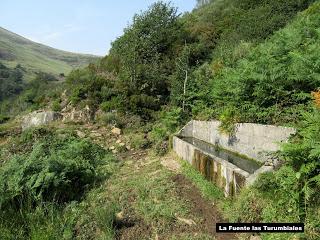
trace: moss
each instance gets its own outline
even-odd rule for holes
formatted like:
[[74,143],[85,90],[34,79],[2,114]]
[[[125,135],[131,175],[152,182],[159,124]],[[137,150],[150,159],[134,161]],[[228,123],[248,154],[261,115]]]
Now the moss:
[[236,186],[235,187],[235,191],[236,193],[241,192],[237,189],[239,188],[242,188],[245,184],[246,179],[245,178],[245,177],[238,173],[234,172],[234,177]]
[[234,172],[232,175],[232,179],[229,184],[229,196],[233,197],[234,196],[236,195],[236,190],[234,180]]

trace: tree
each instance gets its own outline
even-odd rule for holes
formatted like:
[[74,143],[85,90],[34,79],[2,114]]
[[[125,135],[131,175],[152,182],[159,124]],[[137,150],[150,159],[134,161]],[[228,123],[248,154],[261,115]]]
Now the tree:
[[182,72],[184,76],[183,87],[183,91],[182,108],[184,112],[185,110],[186,93],[187,89],[188,75],[190,70],[189,63],[190,49],[185,42],[185,46],[182,52],[181,57],[178,58],[176,63],[178,70]]
[[197,0],[197,7],[200,7],[207,4],[211,2],[213,0]]
[[144,95],[152,97],[156,101],[164,102],[169,96],[168,84],[170,75],[174,69],[175,48],[180,39],[179,34],[181,27],[177,20],[177,10],[169,4],[162,2],[157,2],[150,7],[147,11],[134,16],[133,24],[126,28],[123,36],[119,38],[112,44],[112,48],[110,52],[110,57],[114,59],[119,59],[120,64],[120,68],[117,85],[129,97],[135,95]]

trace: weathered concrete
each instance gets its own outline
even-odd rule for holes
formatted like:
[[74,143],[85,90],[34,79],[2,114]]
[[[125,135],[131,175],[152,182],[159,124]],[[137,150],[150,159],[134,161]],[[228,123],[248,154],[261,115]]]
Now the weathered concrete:
[[48,124],[51,122],[59,120],[62,118],[61,114],[51,111],[35,111],[23,117],[21,126],[23,130],[27,129],[27,128],[39,126]]
[[[177,135],[173,137],[173,148],[177,155],[191,164],[204,176],[210,181],[214,182],[219,188],[223,189],[226,196],[235,195],[243,185],[251,185],[261,173],[273,170],[274,166],[267,166],[267,162],[270,157],[267,153],[278,151],[280,148],[279,143],[287,141],[290,135],[295,133],[295,129],[291,128],[246,123],[236,124],[236,131],[233,136],[230,136],[220,133],[219,129],[220,121],[211,121],[207,122],[201,121],[190,121]],[[179,137],[192,137],[223,148],[233,152],[241,154],[266,164],[251,174],[229,162],[193,145]]]
[[227,161],[202,150],[189,143],[184,141],[178,137],[174,136],[173,139],[173,148],[180,158],[186,160],[198,170],[199,170],[204,177],[208,180],[214,182],[219,188],[223,189],[226,196],[231,195],[235,195],[239,190],[245,183],[250,174]]
[[250,158],[255,159],[263,163],[269,159],[267,152],[274,152],[280,149],[279,143],[282,143],[287,141],[290,135],[295,133],[295,129],[286,127],[281,127],[277,126],[246,123],[237,124],[235,134],[231,136],[220,133],[219,129],[220,121],[196,121],[191,121],[180,131],[179,135],[182,136],[193,137],[206,142],[210,143],[214,145],[218,145],[225,149],[244,155]]

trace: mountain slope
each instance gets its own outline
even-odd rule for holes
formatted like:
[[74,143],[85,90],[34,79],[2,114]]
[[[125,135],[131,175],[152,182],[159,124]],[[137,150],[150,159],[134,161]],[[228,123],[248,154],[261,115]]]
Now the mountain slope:
[[72,68],[84,66],[91,62],[95,62],[99,57],[94,55],[78,54],[59,50],[34,42],[0,27],[0,62],[9,67],[15,67],[18,63],[27,70],[27,75],[31,75],[36,72],[42,71],[47,73],[58,74],[62,73],[66,74],[70,72]]

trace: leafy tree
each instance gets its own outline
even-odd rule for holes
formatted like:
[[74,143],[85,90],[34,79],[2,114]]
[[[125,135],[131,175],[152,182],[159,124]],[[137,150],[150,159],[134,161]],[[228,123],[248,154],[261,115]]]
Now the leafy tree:
[[4,100],[4,99],[12,97],[18,94],[22,91],[23,87],[23,75],[21,69],[17,66],[16,68],[12,69],[8,68],[2,64],[0,62],[0,101]]
[[118,76],[118,84],[115,86],[125,92],[126,96],[137,95],[143,94],[154,99],[153,102],[159,101],[159,104],[164,103],[169,94],[168,88],[169,76],[172,71],[175,52],[175,46],[179,40],[180,25],[177,20],[178,16],[175,8],[171,7],[171,5],[163,2],[157,2],[150,7],[146,12],[134,16],[132,25],[125,29],[124,35],[119,38],[112,44],[112,48],[110,52],[110,58],[119,59],[120,65],[120,72]]

